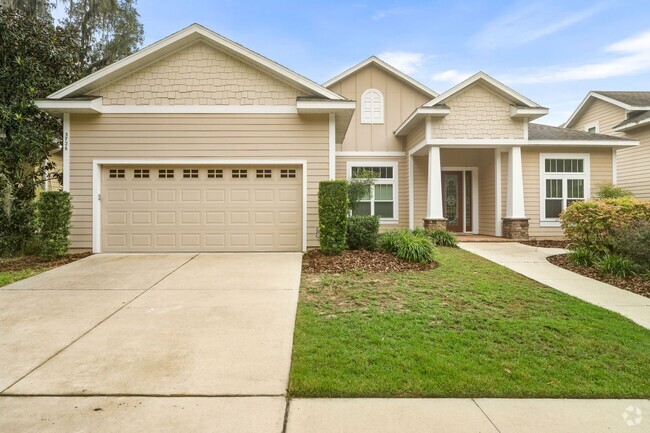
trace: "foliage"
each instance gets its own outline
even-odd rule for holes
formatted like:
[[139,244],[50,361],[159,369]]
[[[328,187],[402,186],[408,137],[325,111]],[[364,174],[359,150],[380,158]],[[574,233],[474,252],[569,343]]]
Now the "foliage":
[[580,266],[588,267],[593,265],[597,259],[597,257],[592,250],[587,247],[581,246],[576,246],[576,248],[569,254],[569,258],[576,264]]
[[346,237],[348,218],[348,182],[345,180],[320,181],[318,194],[319,208],[319,222],[320,244],[321,249],[324,254],[339,254],[346,248]]
[[34,201],[37,187],[43,183],[44,175],[54,167],[47,160],[48,153],[59,145],[54,138],[60,136],[61,126],[58,120],[39,110],[35,104],[35,99],[44,97],[76,79],[78,67],[75,56],[76,48],[70,33],[60,28],[55,28],[50,22],[28,17],[7,8],[0,8],[0,145],[0,172],[4,185],[1,189],[3,206],[0,210],[0,254],[5,255],[21,254],[27,240],[31,238],[35,230],[34,217]]
[[437,246],[456,247],[458,243],[457,238],[455,234],[446,230],[438,229],[436,230],[425,230],[428,232],[427,234],[432,243]]
[[622,255],[614,253],[607,253],[595,263],[596,267],[602,271],[613,276],[621,278],[629,278],[634,272],[634,263],[628,258]]
[[70,196],[68,192],[60,191],[50,191],[41,193],[37,204],[38,208],[40,225],[41,255],[44,259],[53,260],[66,254],[69,246],[69,239],[70,223],[72,212]]
[[395,252],[395,256],[406,261],[420,263],[432,263],[435,259],[436,249],[432,242],[427,238],[410,234],[407,234],[402,236],[399,242],[397,251]]
[[396,253],[399,247],[401,241],[403,237],[409,235],[409,231],[406,229],[398,229],[394,230],[389,230],[380,234],[378,241],[378,247],[380,250],[394,254]]
[[348,186],[348,203],[350,212],[353,216],[357,210],[361,200],[371,198],[372,188],[375,182],[376,174],[371,170],[362,170],[359,172],[355,173]]
[[83,73],[87,75],[135,52],[144,40],[144,33],[143,26],[139,21],[139,15],[136,9],[137,0],[69,0],[69,4],[66,8],[67,18],[63,20],[62,24],[76,35],[78,46],[78,55]]
[[364,249],[372,251],[376,249],[379,235],[379,217],[375,216],[350,216],[348,220],[347,233],[347,240],[348,248],[352,250]]
[[633,196],[632,192],[622,187],[615,185],[611,182],[607,182],[600,185],[595,193],[595,197],[599,199],[611,199],[629,197]]
[[44,0],[0,0],[0,6],[14,9],[22,14],[31,18],[44,19],[42,20],[52,21],[52,17],[51,13],[55,5],[56,1]]
[[643,271],[650,272],[650,220],[644,220],[642,221],[635,221],[624,227],[617,229],[613,238],[613,250],[628,257]]
[[562,226],[567,239],[577,246],[584,246],[603,254],[612,251],[615,233],[635,221],[650,220],[650,202],[641,201],[631,198],[620,198],[591,201],[576,202],[567,208],[561,215]]

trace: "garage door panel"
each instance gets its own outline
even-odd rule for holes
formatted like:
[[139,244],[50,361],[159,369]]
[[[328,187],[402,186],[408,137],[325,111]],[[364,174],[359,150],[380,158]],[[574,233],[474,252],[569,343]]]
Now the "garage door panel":
[[[302,177],[300,168],[295,168],[295,178],[281,177],[281,167],[149,167],[145,169],[127,166],[118,168],[124,172],[122,177],[110,177],[107,166],[102,171],[102,203],[102,250],[119,252],[138,251],[298,251],[302,249]],[[244,169],[248,175],[242,178]]]

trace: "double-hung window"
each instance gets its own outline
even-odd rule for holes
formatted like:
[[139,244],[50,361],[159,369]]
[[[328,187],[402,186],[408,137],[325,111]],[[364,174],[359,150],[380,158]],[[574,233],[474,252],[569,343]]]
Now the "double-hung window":
[[358,163],[348,162],[348,178],[351,182],[365,171],[371,171],[375,174],[373,186],[370,195],[363,198],[360,202],[355,213],[357,215],[378,215],[383,223],[392,223],[397,222],[398,217],[397,196],[398,191],[397,184],[397,163],[392,162],[386,163]]
[[540,214],[540,221],[549,225],[559,225],[561,212],[574,202],[586,200],[590,196],[589,185],[589,154],[540,154],[541,201]]

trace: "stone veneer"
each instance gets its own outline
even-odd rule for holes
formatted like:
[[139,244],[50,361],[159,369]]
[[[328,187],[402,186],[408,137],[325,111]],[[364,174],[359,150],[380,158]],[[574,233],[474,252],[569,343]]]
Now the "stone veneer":
[[444,219],[426,219],[426,218],[422,221],[424,221],[424,228],[428,230],[446,230],[446,225],[447,219],[443,218]]
[[502,223],[502,237],[510,239],[529,239],[529,234],[528,232],[529,228],[529,219],[517,219],[503,218]]

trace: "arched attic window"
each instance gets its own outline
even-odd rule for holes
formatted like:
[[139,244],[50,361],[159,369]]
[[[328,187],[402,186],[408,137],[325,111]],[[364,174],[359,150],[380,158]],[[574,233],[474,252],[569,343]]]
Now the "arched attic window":
[[361,96],[361,123],[370,124],[384,124],[384,100],[383,95],[378,89],[366,89]]

